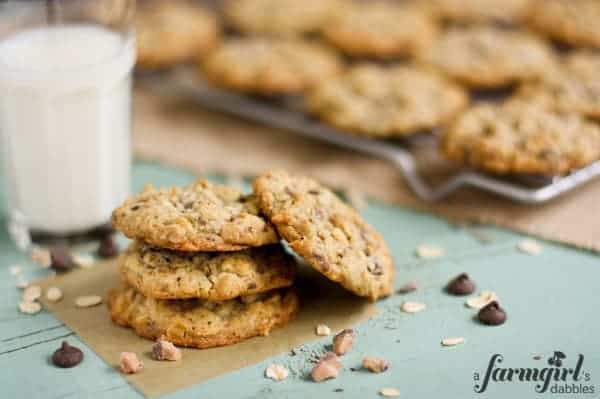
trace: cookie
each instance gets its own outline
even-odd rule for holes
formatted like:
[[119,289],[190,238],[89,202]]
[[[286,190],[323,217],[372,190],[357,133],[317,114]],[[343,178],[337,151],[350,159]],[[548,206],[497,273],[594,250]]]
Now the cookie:
[[278,237],[271,225],[260,215],[254,197],[242,195],[238,190],[227,186],[212,184],[203,179],[184,187],[156,189],[147,185],[142,193],[129,198],[112,213],[112,224],[129,238],[139,240],[156,247],[182,251],[233,251],[278,242]]
[[205,77],[216,84],[230,89],[247,93],[263,95],[275,95],[297,93],[337,74],[341,69],[341,64],[336,54],[326,47],[310,42],[293,39],[248,38],[244,39],[232,39],[225,42],[211,53],[201,65],[201,69]]
[[591,80],[595,79],[596,81],[600,76],[600,53],[594,52],[578,51],[570,54],[566,57],[564,64],[567,72],[581,79]]
[[184,252],[159,249],[140,242],[133,242],[119,259],[120,271],[126,282],[145,296],[160,299],[177,299],[200,298],[216,301],[228,300],[243,295],[257,294],[269,290],[291,286],[294,280],[295,264],[293,257],[286,254],[282,247],[278,244],[232,252]]
[[430,6],[432,10],[438,18],[445,22],[469,23],[497,22],[502,23],[514,23],[523,20],[527,15],[533,0],[504,0],[500,1],[496,0],[432,0]]
[[266,35],[278,37],[287,37],[315,33],[327,20],[334,9],[341,5],[338,0],[231,0],[224,9],[224,15],[228,24],[237,30],[247,34]]
[[441,141],[442,152],[451,160],[463,165],[498,174],[528,174],[552,176],[566,174],[571,171],[585,166],[600,159],[600,128],[576,115],[558,113],[536,104],[514,100],[505,104],[489,104],[477,105],[460,116],[456,121],[444,134]]
[[394,266],[388,249],[382,236],[372,227],[352,208],[344,203],[331,191],[310,178],[294,176],[282,171],[270,171],[256,178],[253,185],[260,207],[295,252],[306,260],[308,264],[331,280],[337,282],[357,295],[365,297],[372,301],[391,294],[394,286]]
[[597,0],[538,0],[531,9],[528,19],[530,26],[551,39],[576,47],[585,46],[600,48],[600,24],[597,23],[600,19],[600,2]]
[[492,89],[506,87],[521,82],[538,78],[554,61],[551,50],[545,43],[533,36],[524,32],[506,30],[489,27],[475,27],[471,28],[451,28],[434,44],[420,53],[418,58],[422,62],[432,66],[444,74],[460,83],[472,88]]
[[383,67],[372,65],[360,65],[352,68],[342,75],[322,83],[309,92],[306,98],[306,106],[309,111],[326,122],[340,129],[362,135],[373,137],[399,137],[438,127],[447,121],[467,105],[468,97],[463,89],[435,74],[410,66]]
[[192,61],[204,54],[216,45],[219,29],[216,17],[207,10],[184,1],[158,1],[139,7],[135,18],[137,49],[137,67],[144,69],[160,69],[169,67],[183,62]]
[[387,59],[413,55],[421,48],[429,44],[433,39],[437,31],[434,23],[427,13],[417,7],[383,2],[350,3],[338,8],[335,13],[324,27],[322,32],[325,39],[331,44],[347,55],[355,57],[366,57],[378,59]]
[[201,348],[207,348],[234,344],[252,337],[268,335],[272,329],[286,324],[297,315],[299,304],[298,298],[294,290],[276,290],[265,293],[218,302],[199,299],[165,300],[147,298],[130,287],[124,286],[109,293],[107,303],[112,320],[119,325],[132,328],[138,336],[154,340],[162,336],[167,340],[178,346]]

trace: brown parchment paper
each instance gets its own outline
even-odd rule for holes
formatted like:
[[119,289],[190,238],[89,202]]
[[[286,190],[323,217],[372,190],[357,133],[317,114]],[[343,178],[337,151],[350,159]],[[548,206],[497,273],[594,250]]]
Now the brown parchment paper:
[[[139,159],[152,160],[193,170],[200,174],[214,172],[250,176],[273,167],[280,167],[313,176],[334,187],[359,191],[384,202],[399,204],[436,213],[444,217],[456,220],[489,223],[547,239],[600,252],[600,180],[594,181],[564,196],[543,205],[521,204],[473,189],[466,189],[438,203],[430,204],[419,200],[404,183],[398,170],[386,162],[299,136],[292,133],[206,110],[181,98],[158,96],[145,89],[137,88],[135,93],[134,126],[134,152]],[[437,176],[448,173],[446,166],[431,164],[423,172],[435,181]]]
[[105,303],[91,308],[75,308],[74,299],[81,295],[105,295],[109,289],[118,285],[118,274],[115,262],[100,263],[91,269],[76,270],[64,275],[55,276],[38,282],[41,287],[58,286],[63,290],[64,298],[58,303],[49,302],[43,298],[43,303],[55,316],[69,327],[107,363],[117,367],[120,353],[124,351],[135,352],[144,363],[144,368],[140,373],[126,376],[127,380],[146,396],[155,397],[261,361],[267,358],[290,350],[294,347],[318,338],[314,331],[316,325],[326,320],[329,327],[335,331],[351,326],[375,314],[375,305],[368,303],[363,299],[354,296],[307,267],[301,267],[297,283],[301,304],[299,316],[283,328],[275,329],[268,337],[257,337],[231,346],[201,350],[184,348],[182,360],[178,362],[161,362],[150,359],[151,341],[138,337],[129,329],[118,326],[111,322]]

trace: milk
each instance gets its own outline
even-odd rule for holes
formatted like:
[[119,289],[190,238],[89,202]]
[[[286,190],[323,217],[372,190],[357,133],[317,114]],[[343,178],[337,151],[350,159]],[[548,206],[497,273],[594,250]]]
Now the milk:
[[92,25],[59,25],[22,31],[0,41],[0,134],[7,175],[10,207],[22,213],[29,228],[33,230],[60,234],[82,232],[107,222],[113,208],[125,198],[129,192],[130,182],[131,73],[135,58],[134,42],[101,27]]

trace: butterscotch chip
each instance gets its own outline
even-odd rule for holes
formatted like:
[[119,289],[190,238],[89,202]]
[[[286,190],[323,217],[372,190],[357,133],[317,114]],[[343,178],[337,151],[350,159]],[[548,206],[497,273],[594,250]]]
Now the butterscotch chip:
[[256,38],[246,38],[242,39],[230,39],[209,54],[206,59],[201,65],[201,70],[206,78],[216,84],[230,89],[247,93],[266,95],[274,95],[298,93],[312,86],[337,74],[341,69],[341,64],[336,54],[328,48],[312,42],[293,39]]
[[451,119],[466,106],[468,99],[465,91],[436,74],[411,66],[383,67],[370,64],[365,64],[353,67],[343,74],[333,79],[327,80],[309,92],[306,99],[306,106],[308,110],[329,124],[348,132],[373,137],[402,137],[441,126]]
[[294,317],[298,310],[298,297],[293,290],[275,290],[254,296],[252,301],[243,301],[239,298],[223,301],[210,301],[201,299],[163,300],[147,298],[132,288],[127,286],[111,291],[108,296],[107,303],[112,320],[119,325],[132,328],[139,336],[153,340],[161,337],[178,346],[206,348],[233,344],[255,336],[268,335],[273,328],[284,325]]
[[357,295],[367,297],[371,302],[391,294],[394,286],[394,268],[390,253],[383,238],[374,228],[367,224],[355,210],[343,202],[331,191],[310,178],[292,175],[280,170],[265,173],[255,179],[253,187],[260,207],[295,252],[306,260],[308,264],[331,280],[337,282]]
[[445,21],[464,23],[481,22],[494,22],[511,23],[518,22],[525,18],[534,0],[504,0],[500,1],[494,0],[432,0],[430,7],[437,17]]
[[286,37],[315,32],[325,24],[334,9],[340,6],[340,1],[336,0],[234,0],[229,2],[225,8],[224,13],[227,22],[238,30],[247,33],[282,37]]
[[415,54],[418,50],[431,43],[437,32],[435,25],[429,16],[418,7],[382,2],[350,2],[338,8],[323,29],[324,38],[331,44],[346,54],[357,57],[368,57],[386,59]]
[[230,252],[185,252],[159,249],[140,242],[133,242],[118,260],[122,276],[133,287],[145,296],[160,299],[173,299],[202,298],[215,301],[231,299],[243,295],[251,295],[278,288],[290,286],[293,282],[295,271],[295,260],[287,254],[279,244]]
[[423,62],[435,68],[447,76],[467,86],[475,88],[499,88],[540,77],[554,62],[551,50],[545,43],[534,36],[520,31],[512,31],[489,27],[474,27],[470,28],[454,28],[449,30],[433,44],[419,53],[418,58]]
[[195,183],[182,187],[156,189],[148,185],[142,193],[131,197],[112,213],[112,224],[131,239],[136,239],[157,247],[183,251],[233,251],[278,242],[277,235],[271,226],[260,216],[254,197],[243,195],[236,189],[222,185],[212,184],[202,179]]
[[137,49],[137,67],[148,69],[166,68],[183,62],[195,60],[216,45],[219,29],[216,17],[204,9],[184,1],[158,1],[138,7],[135,20]]
[[504,105],[492,104],[478,105],[461,115],[442,137],[441,149],[448,159],[463,165],[498,174],[534,174],[552,176],[566,174],[575,169],[583,167],[600,159],[600,128],[576,115],[562,114],[548,109],[542,105],[513,101]]
[[555,40],[574,46],[588,46],[600,48],[600,26],[597,21],[600,20],[600,3],[596,0],[537,0],[531,8],[528,20],[531,26],[540,32]]

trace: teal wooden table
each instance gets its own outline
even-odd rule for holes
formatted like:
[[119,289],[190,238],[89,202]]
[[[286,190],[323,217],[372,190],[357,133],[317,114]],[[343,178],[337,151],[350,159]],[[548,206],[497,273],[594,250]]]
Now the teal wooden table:
[[[305,377],[311,366],[308,360],[309,352],[321,350],[331,339],[326,338],[307,345],[295,356],[285,353],[255,365],[170,394],[169,398],[376,398],[381,387],[392,387],[400,390],[402,398],[471,398],[600,397],[600,259],[598,255],[542,241],[542,252],[534,257],[520,252],[516,246],[523,236],[491,227],[460,228],[436,217],[402,208],[372,203],[361,213],[383,233],[393,252],[397,269],[397,287],[408,280],[417,280],[422,287],[414,293],[394,296],[379,302],[377,316],[359,326],[355,348],[343,359],[344,369],[339,378],[322,383],[314,383]],[[45,310],[33,317],[17,312],[20,293],[9,270],[11,264],[22,264],[26,278],[31,280],[42,277],[46,273],[15,250],[3,229],[0,238],[0,398],[130,398],[141,397],[112,366],[105,363],[67,328]],[[496,291],[509,316],[507,323],[497,327],[483,326],[474,320],[475,311],[464,306],[464,298],[451,297],[441,290],[447,280],[461,272],[468,272],[481,288]],[[520,381],[516,373],[510,381],[490,381],[483,393],[475,393],[475,385],[482,385],[492,356],[498,353],[504,358],[493,367],[529,369],[539,377],[554,376],[554,367],[547,362],[556,350],[566,355],[561,368],[574,369],[565,381],[551,381],[546,392],[536,393],[536,385],[544,382]],[[194,178],[192,174],[147,163],[137,163],[134,169],[134,189],[139,190],[146,181],[161,186],[182,184]],[[65,337],[85,351],[85,361],[74,369],[58,369],[50,364],[49,357]],[[393,365],[387,373],[373,374],[358,369],[363,355],[384,355]],[[288,380],[276,383],[263,377],[264,367],[273,362],[281,363],[297,371]],[[446,255],[438,259],[424,260],[415,257],[414,248],[422,244],[443,248]],[[423,301],[428,306],[426,311],[416,314],[401,313],[399,306],[405,300]],[[453,347],[441,347],[440,339],[451,336],[465,337],[466,343]],[[595,392],[563,395],[549,392],[566,386]],[[501,370],[492,373],[496,380],[508,379],[508,373]],[[577,372],[578,382],[572,379],[580,354],[584,356]],[[490,241],[481,240],[482,233],[489,237]]]

